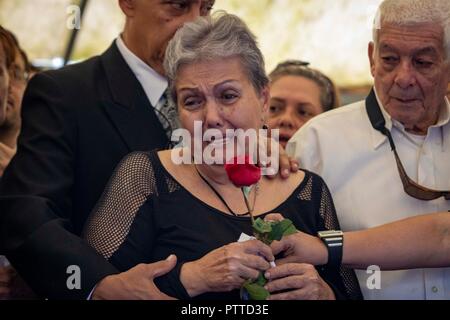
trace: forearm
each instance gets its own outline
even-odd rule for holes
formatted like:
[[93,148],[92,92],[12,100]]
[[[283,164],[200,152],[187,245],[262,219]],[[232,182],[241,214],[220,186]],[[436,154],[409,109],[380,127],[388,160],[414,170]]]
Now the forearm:
[[345,233],[344,238],[343,264],[352,268],[365,268],[370,265],[376,265],[385,270],[410,268],[429,267],[440,267],[450,265],[450,215],[447,213],[441,213],[411,218],[395,222],[378,227],[360,231]]

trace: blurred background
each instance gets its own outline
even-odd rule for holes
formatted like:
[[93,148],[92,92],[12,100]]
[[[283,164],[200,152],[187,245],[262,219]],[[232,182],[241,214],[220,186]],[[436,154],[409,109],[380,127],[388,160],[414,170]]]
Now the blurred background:
[[[371,24],[377,7],[382,0],[216,0],[215,10],[224,10],[236,14],[245,20],[256,35],[266,59],[268,73],[279,62],[286,59],[298,59],[310,62],[310,66],[321,70],[331,77],[340,88],[343,103],[357,100],[366,95],[372,82],[369,70],[367,54],[367,45],[371,38]],[[123,16],[115,0],[0,0],[0,23],[14,32],[35,65],[48,68],[57,68],[63,65],[65,56],[72,62],[79,61],[103,52],[120,32],[124,21]],[[73,18],[78,13],[82,14],[80,29],[74,28]]]

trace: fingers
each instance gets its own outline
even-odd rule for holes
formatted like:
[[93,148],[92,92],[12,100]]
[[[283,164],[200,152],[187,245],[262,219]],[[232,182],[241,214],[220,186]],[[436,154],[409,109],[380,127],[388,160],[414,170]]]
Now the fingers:
[[252,241],[247,241],[243,243],[242,243],[245,247],[245,252],[261,256],[270,262],[275,260],[275,258],[270,247],[258,240],[250,240]]
[[175,266],[177,261],[177,259],[175,255],[170,255],[166,260],[160,261],[146,265],[146,268],[149,275],[152,279],[163,275],[167,273],[172,270]]
[[289,157],[282,147],[280,147],[279,162],[280,173],[281,177],[285,179],[289,177],[291,170],[291,161]]
[[286,256],[288,257],[277,259],[275,262],[275,263],[277,266],[282,265],[289,263],[299,263],[298,259],[294,256]]
[[269,262],[260,256],[254,255],[247,255],[244,260],[242,264],[247,267],[251,268],[254,270],[264,271],[269,269],[271,267],[270,266]]
[[296,172],[299,170],[299,165],[298,161],[294,159],[290,159],[290,166],[291,172],[295,173]]
[[255,280],[259,277],[260,271],[254,269],[246,266],[245,265],[241,265],[239,268],[239,270],[238,274],[240,278],[240,281],[238,281],[238,286],[242,285],[245,281],[251,279],[251,280]]
[[107,276],[98,283],[94,290],[92,297],[93,300],[160,300],[173,299],[160,291],[154,283],[153,279],[170,271],[176,265],[176,257],[172,255],[166,260],[150,264],[139,264],[127,271],[114,275]]
[[280,241],[273,241],[271,245],[271,247],[273,255],[278,255],[279,253],[287,251],[291,249],[292,247],[291,240],[290,242],[289,237],[290,236],[282,238]]
[[274,268],[270,270],[270,280],[265,287],[269,292],[276,292],[290,290],[290,292],[285,292],[277,294],[271,295],[271,300],[290,299],[318,299],[330,297],[332,296],[326,293],[331,290],[328,286],[324,286],[323,282],[318,273],[312,265],[304,264],[288,264]]
[[271,294],[269,300],[335,300],[336,298],[333,291],[320,277],[317,272],[302,275],[289,277],[269,282],[265,287]]
[[287,277],[268,282],[264,287],[271,293],[276,292],[295,289],[296,290],[301,289],[305,287],[307,283],[305,277],[301,276],[293,276],[291,277]]
[[284,218],[281,214],[277,213],[273,213],[266,215],[264,219],[265,222],[271,221],[275,222],[284,220]]
[[312,266],[307,264],[293,263],[288,263],[286,264],[280,265],[274,268],[272,268],[265,273],[266,278],[269,280],[273,280],[286,277],[293,275],[301,275],[305,274],[313,269],[316,270]]

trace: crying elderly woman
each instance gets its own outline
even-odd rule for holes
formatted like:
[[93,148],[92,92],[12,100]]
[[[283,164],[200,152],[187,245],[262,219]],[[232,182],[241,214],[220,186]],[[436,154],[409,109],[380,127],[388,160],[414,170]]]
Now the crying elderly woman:
[[[248,279],[256,279],[261,272],[269,269],[274,258],[270,247],[257,240],[237,242],[242,233],[253,234],[248,208],[240,189],[235,187],[228,177],[223,164],[189,163],[176,164],[171,159],[171,150],[132,153],[121,162],[113,175],[107,188],[90,218],[85,231],[86,241],[121,271],[125,271],[141,263],[148,263],[164,259],[172,253],[178,256],[177,266],[169,273],[156,279],[156,283],[161,291],[180,299],[238,299],[240,286]],[[201,121],[203,131],[216,128],[225,136],[226,130],[258,130],[264,126],[264,116],[269,100],[268,80],[264,68],[264,61],[254,36],[238,17],[222,12],[209,17],[202,17],[178,30],[168,46],[164,65],[168,76],[173,99],[177,104],[180,122],[193,136],[194,122]],[[279,177],[272,179],[262,178],[249,194],[249,202],[253,204],[253,216],[262,218],[271,213],[278,213],[291,220],[297,229],[315,235],[318,231],[339,228],[332,199],[323,179],[312,173],[300,170],[285,180]],[[345,299],[361,297],[359,287],[352,271],[335,266],[314,267],[310,265],[301,264],[289,267],[284,280],[273,287],[270,299]],[[197,141],[204,150],[211,142]]]

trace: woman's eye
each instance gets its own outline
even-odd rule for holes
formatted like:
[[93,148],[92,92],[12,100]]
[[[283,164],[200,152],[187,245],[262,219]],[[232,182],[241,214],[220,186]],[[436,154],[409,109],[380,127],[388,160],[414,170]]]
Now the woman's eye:
[[269,112],[272,113],[276,113],[279,109],[279,107],[277,106],[271,105],[269,108]]
[[221,96],[221,100],[227,103],[230,103],[235,101],[239,96],[236,92],[230,91],[226,91],[228,92],[224,92]]
[[307,110],[303,109],[299,109],[298,112],[299,115],[303,118],[312,118],[313,116],[313,114]]
[[185,106],[187,108],[192,109],[197,107],[201,105],[202,101],[202,99],[195,97],[188,97],[190,98],[185,98],[183,101],[183,106]]

